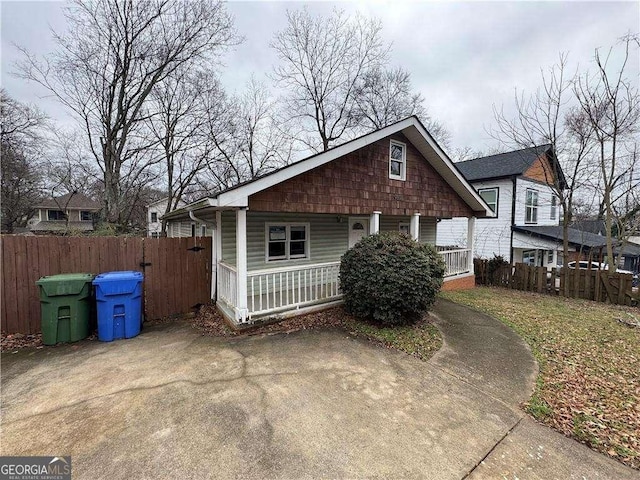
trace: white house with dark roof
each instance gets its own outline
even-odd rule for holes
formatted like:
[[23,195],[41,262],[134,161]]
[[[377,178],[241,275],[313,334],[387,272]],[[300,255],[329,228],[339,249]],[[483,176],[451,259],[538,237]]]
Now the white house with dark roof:
[[[490,208],[461,174],[416,117],[410,117],[396,123],[188,205],[165,215],[170,225],[193,221],[207,225],[213,236],[213,297],[222,314],[236,325],[274,316],[278,318],[332,305],[341,300],[339,269],[341,255],[364,236],[382,231],[408,232],[418,242],[435,244],[439,218],[464,217],[468,231],[472,232],[475,220],[492,214]],[[440,252],[446,264],[445,288],[465,288],[474,286],[473,257],[473,236],[464,247]],[[177,232],[171,226],[168,230],[170,236]],[[177,234],[185,236],[181,228]]]
[[[489,259],[496,255],[502,256],[511,263],[523,262],[534,265],[551,266],[558,263],[558,254],[562,249],[562,241],[539,235],[532,231],[526,231],[526,227],[559,226],[561,213],[554,187],[556,175],[560,176],[559,183],[564,183],[563,173],[556,160],[550,145],[542,145],[525,149],[459,162],[454,165],[477,191],[494,212],[494,217],[480,219],[476,222],[474,236],[474,253],[476,257]],[[441,219],[438,225],[437,245],[443,248],[465,248],[468,235],[467,223],[462,219]]]

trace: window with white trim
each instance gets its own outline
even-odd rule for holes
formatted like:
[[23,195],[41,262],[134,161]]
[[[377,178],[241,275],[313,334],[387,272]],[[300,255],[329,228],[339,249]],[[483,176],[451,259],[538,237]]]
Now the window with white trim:
[[480,196],[491,209],[497,217],[498,209],[498,200],[499,190],[496,186],[496,188],[489,188],[479,189],[478,192]]
[[266,262],[272,261],[309,258],[309,224],[286,224],[266,224]]
[[553,250],[549,250],[547,254],[547,263],[552,265],[554,257],[554,252]]
[[150,217],[151,215],[151,223],[157,223],[158,221],[158,216],[157,212],[151,212]]
[[528,251],[524,251],[522,255],[522,262],[527,265],[535,266],[536,264],[536,260],[537,256],[535,250],[530,250]]
[[531,189],[527,189],[525,193],[525,223],[537,223],[538,215],[538,191]]
[[557,216],[557,197],[553,194],[551,198],[551,203],[550,218],[551,220],[555,220]]
[[389,173],[389,179],[404,180],[406,179],[406,144],[392,140],[391,139],[390,144]]
[[409,235],[410,235],[410,223],[402,222],[403,223],[399,223],[399,232],[402,233]]

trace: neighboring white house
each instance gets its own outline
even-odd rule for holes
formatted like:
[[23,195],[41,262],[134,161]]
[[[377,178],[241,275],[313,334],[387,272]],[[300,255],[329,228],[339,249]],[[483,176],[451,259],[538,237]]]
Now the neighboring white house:
[[[220,311],[229,321],[239,324],[271,317],[297,314],[341,302],[339,275],[340,257],[363,236],[381,231],[407,232],[419,242],[435,244],[439,217],[463,217],[471,232],[476,219],[492,214],[488,206],[459,172],[415,116],[401,121],[212,196],[190,204],[167,214],[169,236],[184,236],[183,226],[190,221],[213,229],[212,294]],[[473,237],[466,247],[440,252],[446,264],[445,288],[466,288],[474,286],[473,257]]]
[[[160,236],[162,228],[162,216],[165,214],[168,201],[168,197],[163,198],[158,200],[147,205],[147,236],[156,238]],[[191,233],[191,225],[185,225],[185,232]],[[179,209],[187,204],[181,200],[178,204]],[[169,236],[192,236],[190,235],[168,235]]]
[[[512,264],[519,262],[542,266],[555,266],[558,261],[558,252],[562,251],[562,239],[552,239],[538,234],[539,227],[557,227],[560,222],[561,211],[552,186],[555,182],[552,176],[559,175],[562,183],[565,177],[556,161],[550,144],[460,162],[454,164],[496,214],[493,218],[478,219],[475,226],[474,239],[474,253],[476,257],[489,259],[499,254]],[[468,232],[466,219],[441,219],[438,228],[437,245],[442,248],[458,248],[466,246]]]

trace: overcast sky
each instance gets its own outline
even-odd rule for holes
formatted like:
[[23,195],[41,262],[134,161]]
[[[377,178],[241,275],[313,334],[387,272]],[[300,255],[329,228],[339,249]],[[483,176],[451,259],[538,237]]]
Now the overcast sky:
[[[252,73],[262,79],[276,60],[269,43],[274,33],[284,28],[286,10],[308,6],[311,13],[330,13],[336,6],[349,12],[359,12],[382,19],[384,38],[392,43],[391,63],[403,67],[411,72],[415,89],[423,93],[431,115],[443,123],[451,133],[453,147],[469,146],[477,150],[486,150],[496,145],[484,129],[493,122],[493,105],[512,111],[514,88],[534,91],[540,82],[540,69],[549,67],[557,62],[559,52],[568,52],[573,66],[587,67],[591,64],[595,47],[607,48],[626,32],[640,33],[640,2],[397,2],[362,2],[345,3],[251,2],[231,2],[227,7],[234,16],[237,32],[245,37],[245,42],[226,55],[221,77],[229,90],[240,89]],[[9,75],[18,54],[12,44],[19,44],[42,56],[53,49],[50,28],[60,31],[66,28],[60,2],[1,2],[2,84],[9,94],[20,101],[37,104],[51,116],[63,123],[71,122],[64,110],[51,100],[42,97],[46,92]],[[634,58],[632,71],[638,81],[638,58]]]

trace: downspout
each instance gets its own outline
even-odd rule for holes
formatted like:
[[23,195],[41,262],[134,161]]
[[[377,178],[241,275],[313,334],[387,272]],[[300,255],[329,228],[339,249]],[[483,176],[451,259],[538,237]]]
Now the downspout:
[[510,240],[510,255],[509,264],[513,266],[514,252],[513,242],[514,232],[513,228],[515,225],[515,216],[516,198],[517,176],[513,175],[512,178],[512,194],[511,217]]

